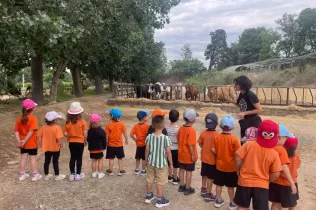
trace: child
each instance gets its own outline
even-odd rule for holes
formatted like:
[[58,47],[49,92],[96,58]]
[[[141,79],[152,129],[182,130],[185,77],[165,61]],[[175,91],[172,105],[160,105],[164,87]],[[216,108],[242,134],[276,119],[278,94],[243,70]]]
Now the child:
[[245,132],[245,136],[241,139],[242,144],[248,141],[256,141],[257,137],[257,128],[253,127],[249,127],[251,128],[247,128]]
[[52,112],[48,112],[45,116],[45,119],[46,125],[42,126],[38,133],[39,143],[42,147],[42,151],[45,152],[45,159],[44,168],[45,176],[44,180],[47,181],[54,175],[50,174],[49,173],[49,167],[51,160],[52,158],[53,160],[53,164],[55,175],[55,180],[57,181],[65,179],[65,175],[59,173],[59,164],[60,150],[63,146],[63,144],[62,140],[64,137],[63,132],[61,128],[57,123],[58,123],[58,119],[62,118],[61,116],[54,111],[50,111]]
[[[88,149],[90,152],[90,157],[92,160],[91,164],[92,172],[92,177],[100,179],[104,177],[105,175],[103,172],[103,159],[104,155],[103,153],[106,148],[106,137],[105,132],[101,127],[101,123],[102,119],[100,115],[96,114],[92,114],[90,117],[90,128],[88,131],[87,141],[88,143]],[[97,167],[98,165],[98,169],[97,171]]]
[[198,139],[198,142],[201,148],[201,160],[202,164],[201,169],[202,182],[201,195],[203,197],[205,197],[205,201],[209,202],[210,201],[214,201],[216,198],[216,196],[212,194],[212,186],[215,174],[216,168],[216,159],[215,155],[211,152],[212,148],[212,145],[215,140],[215,137],[219,134],[216,130],[216,129],[218,122],[218,118],[216,114],[212,113],[211,114],[207,114],[205,118],[206,130],[201,133]]
[[171,176],[172,178],[172,183],[175,185],[179,184],[180,181],[178,175],[179,162],[178,161],[178,141],[177,137],[179,128],[180,127],[176,124],[179,118],[179,112],[176,110],[171,110],[169,113],[169,119],[171,123],[165,126],[168,134],[168,136],[171,142],[171,146],[170,147],[172,155],[173,166],[173,170],[169,170],[169,174],[168,179],[169,181]]
[[278,179],[270,183],[269,190],[269,201],[272,202],[271,210],[278,210],[282,208],[291,208],[291,210],[297,209],[297,199],[296,195],[297,193],[297,189],[291,175],[288,165],[290,163],[287,152],[283,146],[285,142],[288,138],[293,138],[293,135],[290,134],[287,129],[283,124],[279,124],[279,129],[280,133],[278,137],[278,145],[274,148],[279,155],[282,167],[282,171]]
[[[136,146],[137,146],[135,155],[136,163],[135,175],[139,175],[140,174],[144,176],[145,174],[146,176],[146,169],[145,152],[146,146],[145,141],[147,136],[147,132],[149,127],[149,124],[147,124],[148,118],[148,113],[144,111],[139,111],[137,114],[137,118],[139,121],[139,123],[135,125],[132,129],[130,133],[131,138],[136,142]],[[139,167],[140,165],[140,160],[142,160],[142,169],[141,171]]]
[[197,141],[196,140],[196,131],[192,127],[195,122],[198,115],[193,109],[186,109],[183,115],[185,124],[179,128],[178,135],[178,157],[180,172],[179,171],[180,181],[180,185],[178,191],[180,192],[184,192],[184,195],[189,195],[195,193],[195,189],[191,187],[192,176],[192,172],[195,171],[195,162],[197,161],[198,157],[196,145]]
[[114,109],[108,111],[109,115],[110,113],[111,122],[106,125],[105,129],[107,141],[107,146],[106,159],[109,159],[109,169],[105,172],[107,172],[107,174],[112,176],[114,175],[113,170],[114,162],[114,158],[117,158],[118,160],[119,169],[118,176],[122,176],[126,174],[126,172],[123,168],[123,160],[122,160],[125,156],[123,146],[122,137],[122,133],[124,136],[126,146],[128,143],[128,139],[126,131],[126,127],[124,123],[119,121],[120,117],[122,116],[122,112],[118,109],[116,108],[112,108]]
[[152,186],[155,181],[156,183],[157,192],[156,199],[157,199],[156,203],[156,207],[161,208],[169,205],[169,201],[163,197],[163,187],[168,181],[167,177],[168,173],[167,158],[172,169],[172,158],[170,148],[170,141],[166,135],[163,135],[162,131],[164,128],[164,117],[160,115],[156,115],[152,120],[152,125],[155,130],[153,134],[148,135],[146,141],[146,151],[145,158],[148,162],[147,169],[147,193],[145,199],[145,203],[150,203],[155,197],[152,191]]
[[269,205],[268,196],[269,181],[273,181],[277,179],[282,169],[280,160],[277,152],[272,148],[277,145],[279,128],[278,129],[278,124],[270,120],[265,120],[259,125],[258,132],[257,141],[250,141],[245,144],[236,152],[235,163],[236,168],[239,173],[238,185],[237,188],[234,201],[239,206],[238,210],[245,210],[249,209],[251,198],[253,203],[253,209],[258,210],[269,210]]
[[[69,181],[79,181],[85,177],[84,173],[81,172],[82,164],[82,159],[85,143],[86,145],[87,134],[87,130],[88,130],[86,122],[82,118],[82,114],[84,110],[79,102],[73,102],[68,110],[67,119],[66,123],[64,127],[64,135],[66,136],[69,143],[70,157],[70,161],[69,165],[71,173],[69,177]],[[76,170],[74,169],[76,165]]]
[[214,183],[216,186],[216,199],[214,205],[217,209],[224,205],[225,201],[221,198],[221,194],[223,186],[227,187],[230,200],[229,209],[235,209],[238,207],[233,203],[234,195],[234,188],[237,187],[238,178],[234,163],[235,153],[240,147],[240,144],[238,138],[232,135],[231,132],[234,127],[234,118],[231,116],[224,116],[221,121],[220,126],[222,130],[222,133],[216,136],[215,140],[212,146],[212,151],[216,156],[216,171],[214,179]]
[[[298,187],[297,183],[298,169],[300,166],[301,162],[300,157],[296,150],[298,145],[298,140],[294,135],[293,138],[288,138],[285,143],[284,146],[287,151],[290,163],[289,168],[293,180],[296,186],[297,190],[296,196],[296,200],[300,199],[299,198]],[[296,208],[289,208],[291,210]]]
[[[160,109],[156,109],[152,111],[151,118],[153,118],[158,115],[160,115],[164,117],[168,112],[162,111]],[[154,133],[155,130],[151,124],[148,129],[147,136],[150,134]],[[164,135],[168,135],[167,131],[164,127],[162,132]]]
[[33,173],[32,177],[32,181],[38,181],[43,177],[38,173],[37,164],[37,160],[36,158],[38,145],[37,140],[36,133],[38,129],[38,122],[37,117],[33,115],[34,109],[37,105],[35,102],[29,99],[27,99],[22,102],[22,115],[17,119],[14,130],[15,131],[15,135],[17,142],[17,147],[20,148],[21,156],[19,181],[23,181],[28,178],[29,178],[29,174],[25,172],[25,168],[28,158],[30,158],[31,168]]

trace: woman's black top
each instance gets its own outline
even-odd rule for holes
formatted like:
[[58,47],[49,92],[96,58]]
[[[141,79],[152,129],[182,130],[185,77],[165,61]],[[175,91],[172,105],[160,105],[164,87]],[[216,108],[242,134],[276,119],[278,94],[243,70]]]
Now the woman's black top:
[[[238,98],[237,101],[238,106],[239,105],[241,113],[242,112],[251,111],[255,109],[254,104],[260,103],[259,102],[259,100],[255,93],[253,93],[250,89],[248,92],[244,93],[245,94],[240,93]],[[245,115],[245,119],[253,117],[257,115],[258,114],[254,114],[250,115]]]

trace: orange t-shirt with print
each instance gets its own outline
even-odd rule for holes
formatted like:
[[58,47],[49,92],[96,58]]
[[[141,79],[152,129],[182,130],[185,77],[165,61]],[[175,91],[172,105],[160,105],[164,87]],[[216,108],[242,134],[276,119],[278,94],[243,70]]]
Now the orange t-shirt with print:
[[181,126],[178,131],[178,159],[179,163],[186,164],[190,164],[194,163],[192,160],[192,156],[189,149],[189,146],[193,146],[194,153],[197,161],[198,157],[198,155],[196,145],[197,142],[196,133],[195,129],[190,126]]
[[72,122],[66,123],[64,127],[64,132],[67,132],[68,134],[67,139],[69,143],[84,143],[84,132],[88,130],[88,129],[87,125],[85,121],[81,119],[82,120],[77,120],[77,123],[73,124]]
[[296,183],[297,183],[298,172],[298,168],[300,168],[301,161],[300,158],[299,154],[296,152],[295,152],[293,157],[290,157],[289,159],[290,163],[289,168],[292,178],[295,184]]
[[127,129],[124,123],[119,121],[117,122],[112,122],[108,123],[105,127],[105,133],[107,134],[108,138],[108,140],[107,145],[111,147],[121,147],[123,146],[122,137],[123,133],[126,132]]
[[46,125],[42,126],[37,135],[42,139],[42,151],[45,152],[56,152],[60,150],[60,145],[58,141],[58,139],[60,139],[64,137],[63,132],[60,126],[56,125]]
[[[279,146],[279,145],[273,148],[278,154],[282,165],[286,164],[289,165],[290,163],[287,152],[283,146]],[[290,184],[285,177],[283,172],[281,172],[279,178],[272,183],[275,183],[284,186],[290,186]]]
[[201,151],[201,161],[204,163],[211,165],[215,165],[216,163],[216,157],[212,151],[212,145],[215,140],[215,138],[219,133],[219,132],[211,130],[204,130],[200,135],[198,139],[198,143],[202,146]]
[[212,148],[215,148],[216,152],[216,166],[217,170],[224,172],[236,172],[234,161],[235,157],[235,152],[240,148],[240,144],[238,138],[229,133],[219,133],[221,134],[217,135],[213,143]]
[[245,187],[253,187],[269,189],[269,179],[270,173],[273,173],[282,171],[280,160],[277,152],[272,148],[271,149],[262,147],[255,141],[250,141],[245,143],[241,148],[237,150],[236,154],[242,159],[243,163],[241,168],[239,177],[238,181],[238,185]]
[[149,124],[145,123],[139,123],[135,125],[134,126],[131,131],[130,134],[132,135],[136,135],[136,146],[139,147],[144,147],[146,145],[145,142],[147,136],[147,132],[149,127]]
[[25,124],[22,123],[22,116],[17,119],[16,122],[14,130],[15,132],[19,132],[20,139],[22,142],[27,135],[29,131],[34,131],[33,135],[30,137],[28,141],[24,144],[23,148],[26,149],[34,149],[38,148],[37,135],[38,126],[38,122],[37,118],[33,115],[29,114],[31,115],[28,115],[28,122]]

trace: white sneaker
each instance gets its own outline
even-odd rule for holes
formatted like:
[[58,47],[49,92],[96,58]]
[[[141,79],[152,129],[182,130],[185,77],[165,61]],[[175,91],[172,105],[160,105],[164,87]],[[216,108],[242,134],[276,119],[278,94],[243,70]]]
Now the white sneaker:
[[55,181],[59,181],[65,179],[66,177],[66,175],[61,174],[55,177]]
[[69,181],[71,182],[75,180],[75,174],[71,174],[69,177]]
[[22,173],[24,174],[20,174],[19,179],[19,181],[23,181],[31,176],[27,173]]
[[79,174],[76,174],[75,179],[75,181],[79,181],[85,177],[85,174],[83,173]]
[[85,175],[82,171],[80,175],[82,180],[84,177],[85,179]]
[[100,179],[104,177],[106,175],[102,172],[98,174],[98,179]]
[[51,174],[49,174],[45,176],[44,180],[47,181],[54,176]]
[[93,172],[92,174],[92,178],[96,178],[98,176],[98,172]]
[[35,182],[41,179],[43,177],[38,173],[34,174],[33,174],[32,178],[32,182]]

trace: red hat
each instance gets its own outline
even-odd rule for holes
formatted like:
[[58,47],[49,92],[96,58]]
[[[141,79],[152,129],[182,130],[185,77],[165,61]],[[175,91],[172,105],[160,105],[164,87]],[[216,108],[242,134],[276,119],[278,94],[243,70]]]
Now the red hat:
[[273,121],[269,120],[263,120],[260,124],[258,128],[257,135],[257,141],[260,146],[267,148],[272,148],[276,146],[277,146],[278,140],[279,129],[279,125]]
[[291,138],[287,138],[287,139],[284,144],[284,147],[288,149],[290,149],[292,147],[297,147],[298,143],[298,140],[295,136]]

